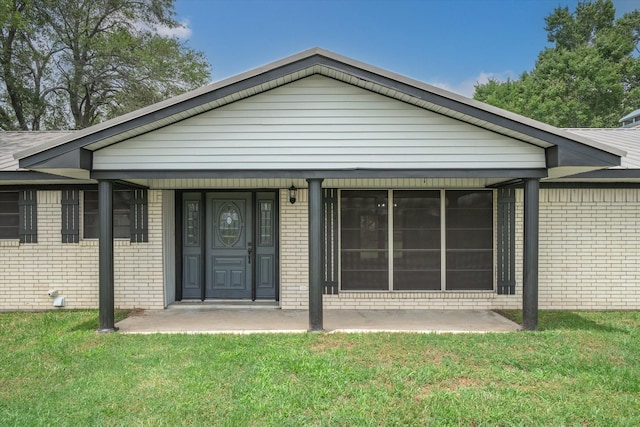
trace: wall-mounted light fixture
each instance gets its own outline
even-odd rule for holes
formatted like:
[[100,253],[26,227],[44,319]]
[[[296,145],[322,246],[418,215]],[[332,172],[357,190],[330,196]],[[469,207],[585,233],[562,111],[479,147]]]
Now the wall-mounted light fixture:
[[297,188],[292,184],[288,191],[289,191],[289,199],[291,204],[295,204],[297,197]]

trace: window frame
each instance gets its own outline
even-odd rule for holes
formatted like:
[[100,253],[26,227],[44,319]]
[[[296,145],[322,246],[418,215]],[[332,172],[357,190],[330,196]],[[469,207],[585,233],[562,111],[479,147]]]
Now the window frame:
[[[113,231],[114,239],[121,240],[127,239],[134,243],[148,242],[148,190],[144,188],[118,188],[113,190]],[[99,197],[98,190],[82,190],[82,209],[81,232],[83,240],[95,240],[99,238]],[[91,209],[86,209],[89,201]],[[91,195],[90,200],[87,199],[87,194]]]
[[[418,189],[410,188],[386,189],[388,196],[387,216],[388,220],[387,232],[389,233],[387,250],[389,280],[388,281],[388,289],[381,290],[377,289],[345,289],[343,285],[342,244],[342,232],[343,228],[342,221],[342,191],[380,191],[380,189],[353,189],[347,188],[338,190],[337,201],[338,205],[337,209],[338,213],[337,240],[338,283],[337,287],[340,292],[470,292],[496,292],[496,199],[496,193],[495,189],[477,188]],[[440,289],[414,289],[400,290],[394,288],[394,258],[391,254],[395,253],[394,242],[394,235],[396,230],[394,224],[394,194],[401,191],[440,191],[440,230],[441,234],[440,249]],[[466,289],[447,289],[447,233],[448,229],[446,219],[446,193],[452,191],[489,192],[491,196],[491,239],[490,243],[491,259],[491,284],[490,288]],[[489,247],[484,249],[488,251]]]
[[15,194],[18,200],[8,200],[0,202],[0,206],[6,206],[13,207],[14,202],[16,211],[9,211],[0,213],[0,217],[3,218],[0,224],[6,223],[8,218],[17,223],[14,225],[7,226],[5,225],[0,225],[4,231],[9,230],[12,234],[4,237],[0,237],[0,240],[7,241],[17,241],[21,244],[33,244],[38,243],[37,208],[37,196],[38,190],[34,188],[25,188],[17,190],[7,190],[0,188],[0,194]]
[[[9,230],[12,234],[5,237],[0,234],[0,240],[7,241],[16,241],[20,239],[21,220],[20,211],[20,191],[18,190],[8,191],[0,190],[0,195],[4,195],[15,194],[15,201],[8,198],[5,200],[0,199],[0,206],[5,206],[14,207],[14,201],[15,203],[15,213],[13,210],[5,212],[0,209],[0,218],[3,218],[0,222],[0,227],[3,231]],[[17,219],[17,223],[14,225],[5,225],[7,218],[13,221]]]

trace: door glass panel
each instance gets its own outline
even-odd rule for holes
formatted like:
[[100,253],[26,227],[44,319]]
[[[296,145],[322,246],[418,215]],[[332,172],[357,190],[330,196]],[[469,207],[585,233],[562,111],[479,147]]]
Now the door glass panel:
[[259,246],[269,246],[273,245],[273,201],[259,201],[260,208],[259,213]]
[[218,217],[218,229],[220,241],[227,246],[233,246],[240,238],[242,230],[242,217],[239,208],[233,203],[225,203],[220,210]]
[[190,201],[186,201],[186,229],[185,244],[189,246],[194,246],[200,244],[200,219],[199,206],[200,202],[195,200]]

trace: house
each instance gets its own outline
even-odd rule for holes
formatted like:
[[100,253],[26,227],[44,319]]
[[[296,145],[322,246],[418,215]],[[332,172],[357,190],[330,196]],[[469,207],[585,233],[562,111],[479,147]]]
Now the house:
[[619,122],[621,126],[627,128],[640,126],[640,109],[638,109],[628,114],[619,120]]
[[61,133],[0,133],[0,310],[42,309],[51,307],[50,289],[70,308],[100,307],[100,328],[113,331],[113,307],[161,309],[178,301],[227,299],[272,301],[284,309],[309,309],[311,330],[322,329],[322,309],[523,309],[525,329],[537,328],[537,309],[640,309],[640,129],[559,129],[321,49],[312,49],[80,131]]

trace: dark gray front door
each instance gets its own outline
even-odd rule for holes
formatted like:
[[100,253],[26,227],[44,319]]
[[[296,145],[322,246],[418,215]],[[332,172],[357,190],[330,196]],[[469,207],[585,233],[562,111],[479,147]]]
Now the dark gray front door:
[[255,192],[182,192],[182,214],[181,283],[176,291],[185,299],[276,299],[277,291],[277,244],[278,214],[276,193],[267,191]]
[[207,194],[207,198],[206,277],[206,298],[230,298],[235,299],[252,298],[252,276],[251,264],[255,256],[253,244],[251,197],[251,193],[219,193],[217,194]]

